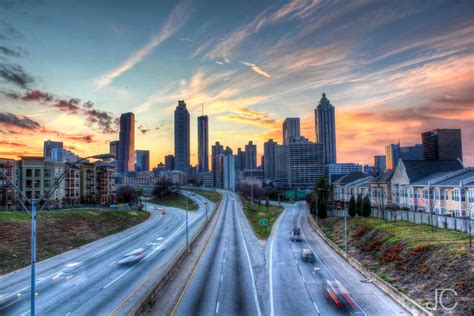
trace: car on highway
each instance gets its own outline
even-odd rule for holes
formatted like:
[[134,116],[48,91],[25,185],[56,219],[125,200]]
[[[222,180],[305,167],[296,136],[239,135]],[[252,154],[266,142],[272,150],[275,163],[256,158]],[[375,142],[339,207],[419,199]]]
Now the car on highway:
[[118,262],[120,264],[128,264],[135,263],[141,260],[145,257],[145,249],[143,248],[138,248],[124,255]]
[[160,211],[161,215],[166,215],[167,211],[166,212],[166,208],[159,208],[158,210]]
[[11,306],[20,300],[21,298],[22,293],[20,292],[18,293],[8,293],[0,294],[0,311],[1,311]]
[[78,275],[82,267],[82,263],[80,262],[75,262],[67,264],[66,264],[61,271],[57,273],[52,276],[52,280],[57,281],[55,280],[64,279],[69,280],[73,278],[74,276]]
[[302,241],[303,239],[302,235],[301,228],[295,225],[290,232],[290,237],[291,241]]
[[344,308],[345,306],[349,306],[353,308],[357,306],[354,300],[351,296],[348,291],[339,281],[335,280],[326,280],[324,284],[324,292],[326,297],[333,302],[336,306],[340,308]]
[[316,259],[315,255],[311,249],[305,248],[301,250],[301,257],[303,261],[308,262],[315,262],[316,260]]

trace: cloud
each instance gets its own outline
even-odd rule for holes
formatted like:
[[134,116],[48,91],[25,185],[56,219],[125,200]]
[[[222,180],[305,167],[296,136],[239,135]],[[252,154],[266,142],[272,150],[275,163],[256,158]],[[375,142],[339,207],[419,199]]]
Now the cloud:
[[18,51],[13,50],[4,46],[0,46],[0,53],[6,56],[14,57],[18,57],[21,56],[20,52]]
[[240,122],[248,123],[254,125],[266,128],[275,128],[281,126],[280,120],[275,118],[271,117],[269,113],[265,112],[260,112],[256,111],[246,108],[241,108],[243,109],[238,109],[228,115],[220,116],[222,119],[235,121]]
[[138,127],[138,129],[143,135],[150,131],[150,129],[146,129],[141,123]]
[[115,127],[117,124],[117,118],[114,118],[111,113],[99,110],[93,108],[93,104],[89,101],[84,104],[82,109],[83,113],[86,117],[86,125],[90,126],[97,125],[101,132],[107,134],[112,134],[117,132]]
[[240,61],[240,63],[247,66],[252,70],[258,74],[262,76],[267,78],[271,78],[271,75],[269,74],[265,71],[256,65],[248,62],[242,61]]
[[224,63],[220,61],[216,61],[215,63],[221,65],[225,64]]
[[172,11],[159,33],[155,36],[143,47],[135,52],[124,62],[119,66],[101,77],[95,81],[95,84],[98,88],[102,88],[110,84],[113,80],[129,70],[139,63],[157,47],[160,45],[181,28],[186,22],[189,16],[190,8],[184,2],[180,2]]
[[53,101],[54,97],[52,94],[35,89],[33,89],[25,93],[25,95],[20,99],[23,101],[30,101],[45,102],[49,102]]
[[16,142],[12,142],[8,141],[0,140],[0,146],[17,147],[26,147],[26,145],[21,143]]
[[21,117],[11,113],[5,112],[1,112],[0,115],[0,125],[4,126],[4,128],[16,128],[32,130],[36,130],[40,128],[41,126],[39,123],[25,116]]
[[34,82],[34,78],[24,71],[24,69],[19,65],[14,64],[10,64],[0,63],[0,77],[4,82],[12,84],[16,86],[24,89],[28,89],[29,85]]

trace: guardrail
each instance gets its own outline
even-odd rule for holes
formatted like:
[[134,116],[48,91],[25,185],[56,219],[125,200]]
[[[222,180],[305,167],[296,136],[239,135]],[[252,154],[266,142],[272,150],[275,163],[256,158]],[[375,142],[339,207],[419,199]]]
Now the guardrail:
[[315,232],[335,251],[363,275],[370,280],[389,296],[411,313],[414,315],[432,316],[433,314],[416,302],[398,290],[393,286],[379,277],[379,276],[367,269],[364,265],[354,258],[346,253],[341,249],[332,241],[328,239],[319,227],[313,218],[313,217],[308,211],[307,216],[309,223]]

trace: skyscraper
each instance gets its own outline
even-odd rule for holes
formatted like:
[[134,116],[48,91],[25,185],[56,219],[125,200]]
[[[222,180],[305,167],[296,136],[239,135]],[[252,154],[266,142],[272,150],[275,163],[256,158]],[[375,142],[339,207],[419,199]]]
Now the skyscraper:
[[190,164],[190,116],[188,111],[186,107],[186,103],[182,100],[179,100],[176,109],[174,113],[174,144],[175,170],[183,171],[185,172],[189,170]]
[[63,149],[63,142],[54,141],[48,140],[49,141],[44,141],[44,157],[47,157],[52,158],[52,150],[56,148]]
[[300,118],[286,118],[283,123],[283,142],[286,143],[290,142],[293,138],[301,136],[300,135]]
[[109,144],[109,153],[113,155],[114,155],[115,159],[118,159],[118,155],[119,141],[111,141]]
[[135,117],[134,113],[129,112],[121,114],[120,119],[119,145],[118,148],[118,173],[124,173],[129,172],[134,170],[135,158],[135,148],[134,143],[135,137]]
[[275,179],[275,146],[278,144],[272,140],[274,139],[271,139],[264,143],[264,153],[263,160],[264,172],[264,176],[265,180],[271,180]]
[[136,150],[135,153],[135,158],[136,162],[135,167],[135,171],[140,172],[146,171],[150,171],[150,151],[148,150]]
[[235,160],[236,168],[234,168],[238,171],[242,171],[245,170],[245,151],[242,151],[241,148],[239,148],[237,149],[237,153],[235,156]]
[[201,172],[205,172],[209,171],[209,167],[208,138],[208,115],[198,116],[198,170]]
[[320,178],[324,176],[324,147],[322,143],[314,143],[309,141],[303,137],[298,138],[287,144],[288,152],[288,186],[291,188],[313,188],[315,184]]
[[386,170],[386,156],[384,155],[375,155],[374,158],[374,167],[376,172],[381,173],[385,172]]
[[216,141],[214,145],[211,146],[211,165],[213,172],[215,169],[215,162],[213,158],[214,158],[223,153],[223,145],[221,145],[219,141]]
[[458,159],[462,160],[462,148],[461,129],[434,129],[436,130],[429,131],[422,133],[423,151],[425,161],[426,160],[454,160]]
[[247,170],[256,169],[257,165],[257,149],[255,144],[253,144],[253,141],[249,141],[249,142],[245,147],[245,169]]
[[166,155],[165,158],[165,169],[169,171],[174,170],[175,166],[174,160],[174,156],[172,155]]
[[386,146],[386,170],[390,170],[395,168],[397,164],[399,159],[412,160],[423,160],[423,144],[416,144],[413,146],[400,146],[400,144],[391,144]]
[[335,121],[335,112],[334,107],[326,97],[324,92],[320,101],[315,111],[315,122],[316,142],[323,143],[324,149],[325,160],[324,164],[332,164],[337,162],[336,154],[336,144]]

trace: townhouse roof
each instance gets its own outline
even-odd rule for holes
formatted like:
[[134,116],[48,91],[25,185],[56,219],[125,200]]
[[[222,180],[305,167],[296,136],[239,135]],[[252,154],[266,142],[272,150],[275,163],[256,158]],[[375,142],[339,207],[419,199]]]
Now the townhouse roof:
[[367,177],[367,175],[361,172],[351,172],[351,173],[344,175],[338,178],[331,183],[333,184],[337,184],[344,185],[354,181],[362,178]]
[[383,183],[390,182],[392,178],[394,173],[394,169],[390,169],[379,175],[373,178],[374,179],[370,182],[373,183]]
[[474,168],[472,167],[468,167],[470,168],[466,168],[450,173],[444,177],[435,180],[436,182],[432,184],[439,186],[459,186],[462,181],[463,185],[468,184],[474,182]]
[[400,159],[405,167],[406,173],[411,183],[417,182],[419,180],[433,174],[438,173],[450,172],[458,170],[463,168],[462,163],[458,160],[446,160],[442,161],[432,160],[406,160]]

